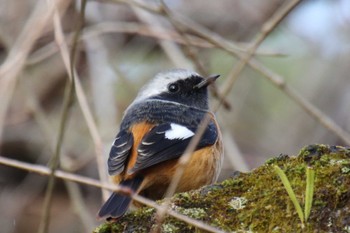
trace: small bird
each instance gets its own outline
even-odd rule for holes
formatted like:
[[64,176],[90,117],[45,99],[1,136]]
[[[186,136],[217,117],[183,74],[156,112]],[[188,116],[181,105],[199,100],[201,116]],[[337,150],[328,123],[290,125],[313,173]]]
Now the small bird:
[[[182,192],[198,188],[204,185],[211,184],[217,180],[222,163],[223,151],[220,130],[213,113],[209,111],[208,100],[208,86],[214,82],[220,75],[215,75],[205,78],[194,72],[183,69],[173,69],[156,75],[151,81],[142,88],[135,99],[125,111],[118,133],[112,145],[108,160],[108,171],[114,182],[129,189],[133,192],[154,200],[162,198],[170,183],[178,166],[177,162],[186,149],[205,115],[210,114],[210,121],[196,147],[177,187],[176,192]],[[125,214],[131,202],[130,196],[114,192],[101,208],[98,214],[98,218],[107,218],[107,220],[116,220]]]

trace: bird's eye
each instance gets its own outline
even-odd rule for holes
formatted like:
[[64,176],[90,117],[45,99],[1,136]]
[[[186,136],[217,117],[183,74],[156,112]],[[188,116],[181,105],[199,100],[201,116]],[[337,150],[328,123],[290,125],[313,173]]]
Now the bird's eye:
[[168,85],[168,91],[172,93],[174,93],[178,92],[180,88],[178,84],[176,83],[172,83]]

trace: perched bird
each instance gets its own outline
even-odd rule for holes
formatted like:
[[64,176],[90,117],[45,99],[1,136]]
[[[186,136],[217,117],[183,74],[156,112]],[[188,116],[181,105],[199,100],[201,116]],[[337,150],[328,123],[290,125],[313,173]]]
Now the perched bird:
[[[205,115],[210,114],[210,120],[191,158],[177,187],[176,193],[198,188],[216,181],[221,167],[223,152],[220,130],[213,113],[209,112],[208,101],[208,92],[207,87],[217,79],[220,75],[215,75],[205,78],[194,72],[182,69],[175,69],[165,72],[159,73],[147,84],[142,88],[135,99],[126,110],[121,123],[120,130],[113,142],[108,161],[108,170],[115,183],[122,185],[141,195],[154,200],[162,198],[178,166],[177,162],[186,149]],[[114,192],[99,210],[98,217],[114,220],[122,216],[127,210],[132,200],[129,196]]]

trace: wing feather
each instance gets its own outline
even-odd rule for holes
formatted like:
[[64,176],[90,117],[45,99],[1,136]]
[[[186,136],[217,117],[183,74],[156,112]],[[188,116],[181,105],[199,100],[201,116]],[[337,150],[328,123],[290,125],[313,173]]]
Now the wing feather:
[[[149,167],[162,162],[174,159],[179,157],[183,154],[197,129],[197,127],[192,127],[171,123],[165,123],[154,127],[143,137],[142,141],[137,149],[138,153],[137,159],[135,164],[132,168],[127,171],[128,174],[132,174],[138,171]],[[216,125],[211,121],[201,138],[196,148],[199,149],[213,144],[217,141],[218,133]]]
[[124,131],[120,131],[116,137],[112,145],[109,156],[108,163],[108,171],[110,175],[117,175],[121,173],[124,169],[125,167],[125,163],[130,153],[131,149],[133,145],[133,136],[131,132]]

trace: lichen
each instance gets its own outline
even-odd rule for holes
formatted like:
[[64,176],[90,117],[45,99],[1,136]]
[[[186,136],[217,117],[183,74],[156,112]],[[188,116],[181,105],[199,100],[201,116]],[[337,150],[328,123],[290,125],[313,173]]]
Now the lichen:
[[[296,157],[283,154],[268,160],[265,164],[249,173],[235,173],[234,177],[228,179],[218,184],[210,185],[197,190],[177,194],[171,199],[172,209],[183,214],[201,221],[228,232],[350,232],[350,149],[345,147],[321,145],[310,145],[303,148]],[[115,223],[106,223],[95,229],[94,233],[125,232],[148,232],[155,224],[154,212],[153,208],[142,208],[124,216]],[[315,172],[314,197],[310,216],[303,230],[301,222],[291,201],[279,178],[274,171],[273,165],[278,165],[285,173],[291,185],[302,208],[304,204],[306,180],[306,167],[311,166]],[[202,232],[198,229],[171,217],[167,217],[162,227],[162,232]]]
[[182,214],[192,218],[195,219],[200,220],[205,218],[207,214],[206,215],[206,210],[202,208],[191,208],[175,207],[174,210]]
[[244,197],[233,197],[229,203],[228,202],[229,207],[230,207],[235,210],[239,210],[245,208],[247,201],[248,200]]
[[165,223],[167,224],[163,224],[162,227],[162,232],[167,233],[174,233],[179,232],[180,229],[175,225],[171,223]]

